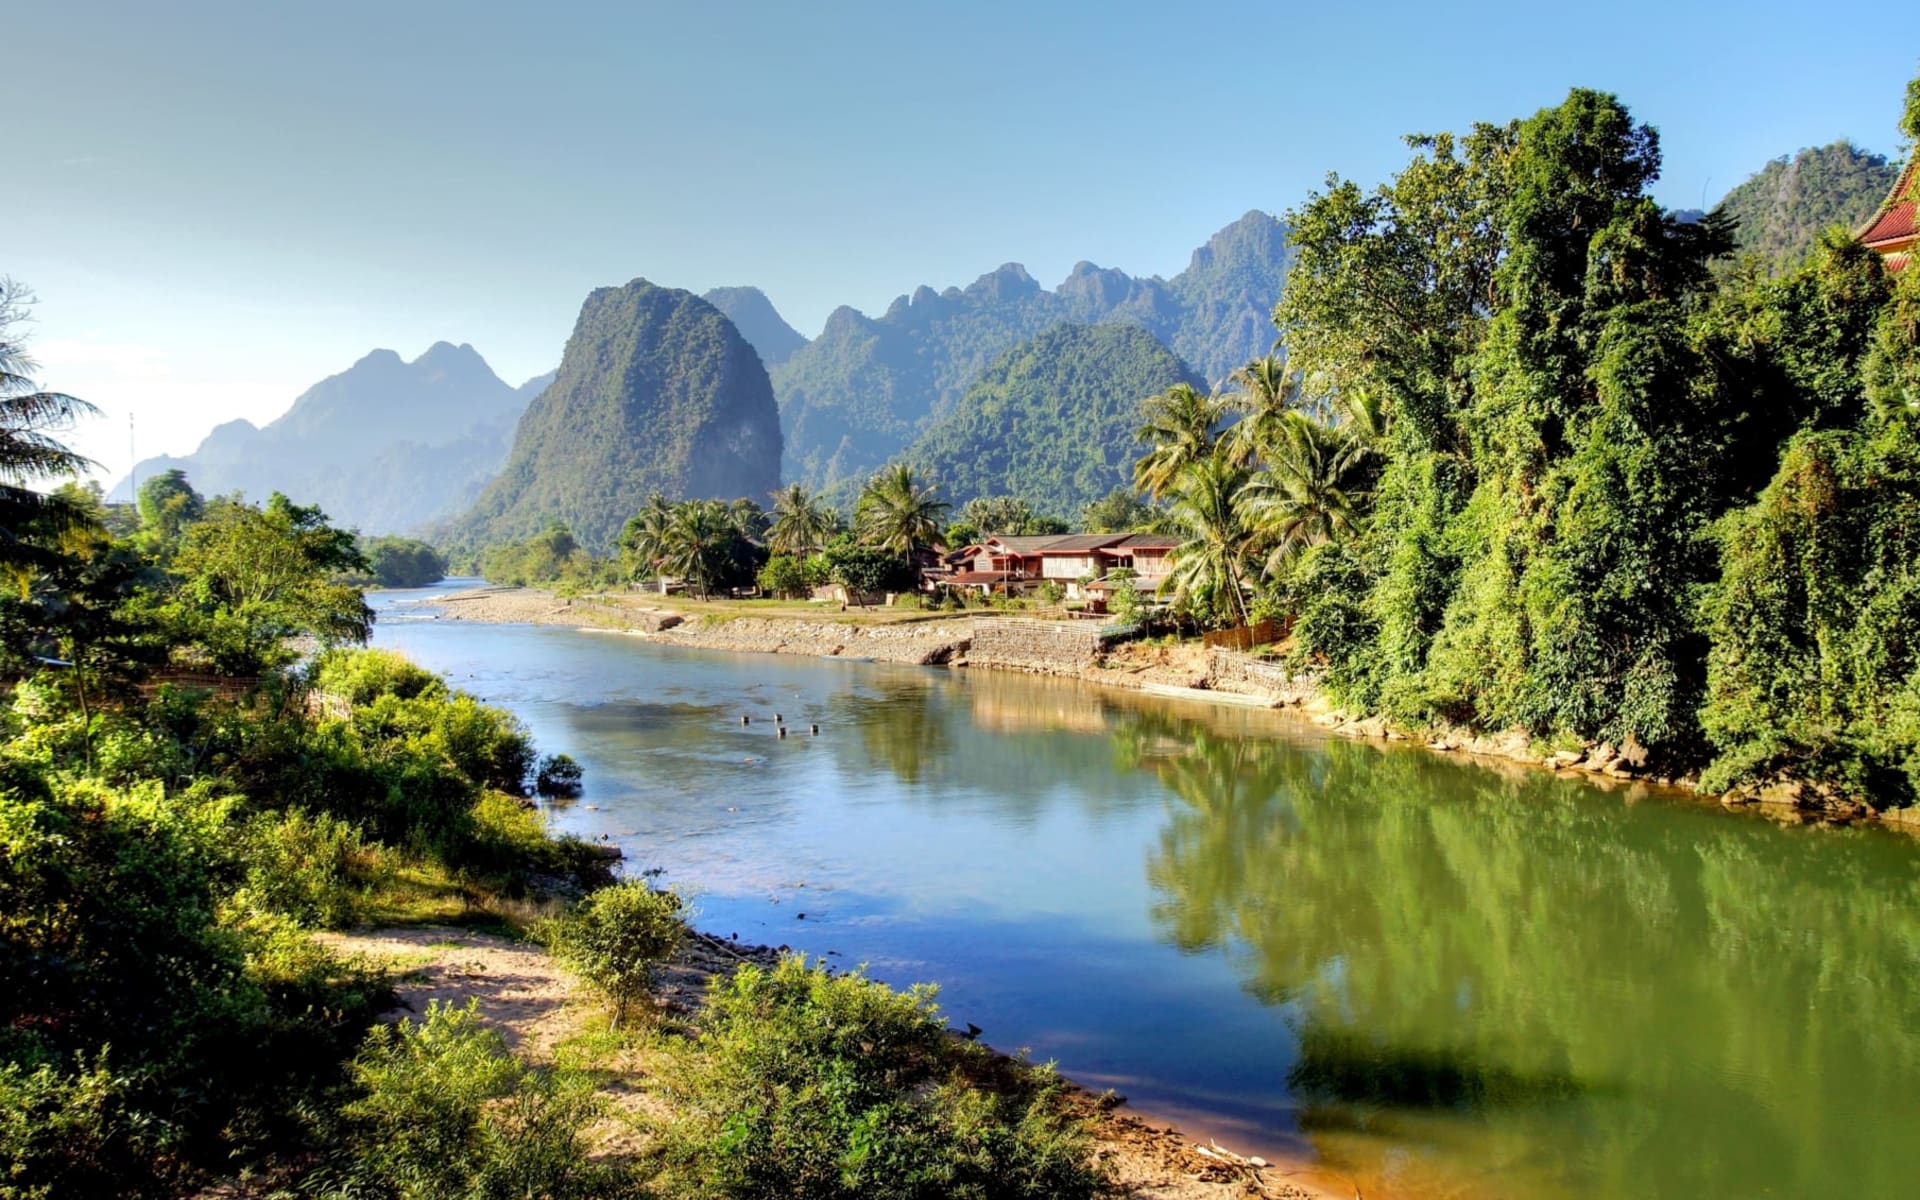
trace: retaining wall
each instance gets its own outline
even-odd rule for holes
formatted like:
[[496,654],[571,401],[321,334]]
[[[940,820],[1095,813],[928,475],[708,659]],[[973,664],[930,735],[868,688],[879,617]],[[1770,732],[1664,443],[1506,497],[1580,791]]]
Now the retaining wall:
[[1292,673],[1282,664],[1256,658],[1239,652],[1217,648],[1208,650],[1208,676],[1211,686],[1217,690],[1267,696],[1280,704],[1299,705],[1317,694],[1316,682],[1311,675]]
[[1062,622],[1014,618],[977,618],[973,621],[968,665],[1043,674],[1079,675],[1092,666],[1103,648],[1116,637],[1115,630],[1101,623],[1086,621]]

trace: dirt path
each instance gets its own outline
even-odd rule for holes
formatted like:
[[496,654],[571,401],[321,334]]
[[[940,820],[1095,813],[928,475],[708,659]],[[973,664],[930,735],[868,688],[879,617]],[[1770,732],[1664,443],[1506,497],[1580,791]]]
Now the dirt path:
[[[594,1009],[581,987],[539,946],[467,930],[441,927],[410,927],[321,936],[321,940],[342,954],[362,955],[401,973],[395,989],[401,1005],[388,1015],[396,1020],[423,1014],[434,1000],[458,1006],[474,1000],[483,1019],[501,1032],[511,1047],[537,1061],[550,1058],[559,1044],[584,1029]],[[1120,1195],[1138,1200],[1223,1200],[1228,1197],[1266,1196],[1291,1200],[1344,1200],[1351,1190],[1337,1190],[1337,1181],[1307,1162],[1259,1164],[1210,1148],[1205,1150],[1176,1131],[1153,1124],[1124,1109],[1108,1109],[1095,1094],[1075,1088],[1069,1107],[1089,1122],[1096,1156],[1117,1183]],[[712,937],[696,936],[680,959],[662,973],[659,999],[682,1012],[696,1007],[710,977],[733,969],[741,961],[771,961],[772,952],[762,948],[740,949]]]

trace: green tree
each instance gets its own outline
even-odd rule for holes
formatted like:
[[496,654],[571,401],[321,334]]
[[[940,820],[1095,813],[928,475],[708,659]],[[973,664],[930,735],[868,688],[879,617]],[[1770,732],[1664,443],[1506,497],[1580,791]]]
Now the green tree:
[[1225,397],[1204,393],[1184,382],[1146,400],[1142,405],[1143,421],[1136,438],[1152,448],[1134,464],[1135,489],[1159,500],[1169,491],[1187,466],[1210,457],[1228,409]]
[[28,352],[21,327],[26,321],[33,297],[24,286],[0,276],[0,565],[45,560],[47,552],[27,539],[30,528],[68,528],[86,523],[84,515],[62,500],[32,489],[34,484],[80,473],[93,463],[70,449],[56,436],[70,430],[78,418],[98,414],[94,406],[66,394],[44,390],[33,379],[38,366]]
[[360,548],[367,560],[375,582],[384,588],[414,588],[425,587],[444,579],[448,567],[447,559],[427,543],[416,539],[396,537],[380,537],[363,541]]
[[629,578],[635,580],[655,578],[671,543],[674,507],[661,493],[652,493],[642,510],[628,519],[619,538],[619,543]]
[[803,558],[822,549],[840,531],[841,521],[837,513],[799,483],[793,483],[775,493],[772,520],[768,533],[768,545],[775,554]]
[[217,667],[234,674],[251,674],[292,661],[296,654],[288,640],[308,636],[328,646],[366,641],[374,618],[357,588],[334,582],[335,577],[369,570],[351,532],[332,528],[318,508],[296,506],[276,492],[263,509],[228,499],[214,503],[203,520],[189,529],[171,569],[180,582],[170,613],[181,635],[205,648]]
[[890,551],[904,558],[933,545],[940,537],[944,515],[949,506],[937,498],[937,488],[918,479],[909,465],[897,464],[875,475],[861,492],[856,510],[855,525],[861,542]]
[[143,530],[165,547],[175,546],[187,527],[203,517],[206,502],[192,486],[185,472],[178,468],[172,468],[149,478],[140,485],[136,504]]
[[1245,624],[1249,614],[1246,593],[1251,573],[1256,534],[1246,517],[1243,498],[1251,475],[1248,470],[1217,454],[1187,465],[1172,483],[1169,521],[1186,539],[1171,555],[1171,572],[1162,586],[1178,605],[1207,622]]
[[1081,515],[1080,525],[1083,531],[1093,533],[1115,533],[1149,531],[1157,527],[1162,515],[1156,508],[1140,499],[1137,494],[1127,488],[1116,488],[1100,499],[1086,506]]

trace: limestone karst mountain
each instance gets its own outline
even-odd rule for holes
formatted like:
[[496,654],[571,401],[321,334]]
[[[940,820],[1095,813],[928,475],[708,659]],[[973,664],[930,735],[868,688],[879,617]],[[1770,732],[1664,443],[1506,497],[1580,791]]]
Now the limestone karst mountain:
[[673,498],[752,498],[763,503],[779,484],[782,438],[772,390],[760,358],[733,323],[713,305],[689,292],[637,279],[624,286],[597,289],[586,298],[554,381],[531,402],[521,420],[505,468],[448,532],[452,545],[480,546],[527,536],[556,521],[565,522],[584,545],[605,554],[625,521],[655,490]]

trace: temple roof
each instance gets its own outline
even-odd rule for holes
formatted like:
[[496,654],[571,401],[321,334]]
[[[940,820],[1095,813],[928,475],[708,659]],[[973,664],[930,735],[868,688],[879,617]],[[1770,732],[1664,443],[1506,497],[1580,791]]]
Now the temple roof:
[[1909,159],[1888,195],[1874,215],[1857,233],[1858,240],[1868,247],[1886,254],[1908,249],[1916,238],[1916,188],[1916,174],[1920,172],[1920,150]]

